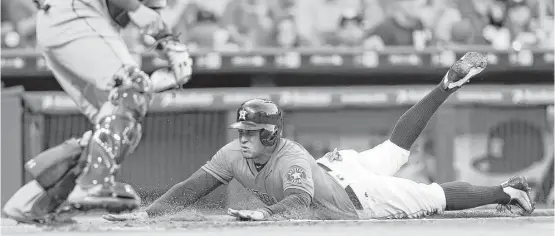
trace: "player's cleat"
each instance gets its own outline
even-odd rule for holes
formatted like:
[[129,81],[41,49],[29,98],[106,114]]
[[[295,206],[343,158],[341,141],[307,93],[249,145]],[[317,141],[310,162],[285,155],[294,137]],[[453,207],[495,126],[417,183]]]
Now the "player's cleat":
[[[131,186],[127,184],[116,182],[111,182],[113,183],[100,184],[87,188],[77,185],[67,199],[67,205],[74,210],[85,212],[99,210],[105,211],[111,213],[117,213],[136,210],[140,207],[141,199]],[[65,210],[70,210],[66,208]]]
[[487,58],[483,54],[475,52],[468,52],[451,66],[447,73],[445,75],[441,83],[442,87],[447,91],[453,91],[461,87],[476,75],[483,71],[487,65]]
[[527,179],[521,176],[517,176],[511,178],[505,182],[501,184],[502,190],[512,198],[509,203],[504,205],[500,205],[500,211],[503,207],[511,211],[511,206],[516,206],[523,210],[519,213],[522,215],[529,215],[533,212],[535,208],[535,204],[530,196],[530,192],[531,188],[528,186]]

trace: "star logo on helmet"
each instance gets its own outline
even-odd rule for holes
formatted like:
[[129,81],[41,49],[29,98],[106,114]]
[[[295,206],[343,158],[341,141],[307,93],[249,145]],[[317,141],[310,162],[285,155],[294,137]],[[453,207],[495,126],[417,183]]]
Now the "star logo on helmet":
[[247,111],[243,110],[239,111],[239,120],[246,120]]

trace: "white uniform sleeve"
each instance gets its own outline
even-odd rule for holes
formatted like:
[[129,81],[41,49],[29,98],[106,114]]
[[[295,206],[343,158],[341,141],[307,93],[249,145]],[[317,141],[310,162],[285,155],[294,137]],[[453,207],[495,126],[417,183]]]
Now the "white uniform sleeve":
[[378,145],[373,148],[359,153],[359,161],[363,167],[369,171],[378,175],[383,175],[392,176],[406,163],[407,163],[410,152],[400,147],[388,140],[387,140],[382,143]]

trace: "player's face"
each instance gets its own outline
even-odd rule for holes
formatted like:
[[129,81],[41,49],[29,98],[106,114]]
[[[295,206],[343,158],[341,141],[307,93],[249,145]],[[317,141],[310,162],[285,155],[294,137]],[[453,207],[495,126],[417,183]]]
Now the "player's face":
[[241,143],[241,149],[243,157],[247,159],[253,159],[262,155],[265,150],[265,146],[261,143],[260,138],[260,130],[244,130],[240,129],[239,131],[238,129],[239,135],[239,139]]

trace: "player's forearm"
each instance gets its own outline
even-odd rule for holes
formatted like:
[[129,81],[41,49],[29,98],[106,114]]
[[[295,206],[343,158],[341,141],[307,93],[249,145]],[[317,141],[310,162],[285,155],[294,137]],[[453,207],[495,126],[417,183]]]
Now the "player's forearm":
[[162,196],[145,209],[149,216],[155,216],[162,215],[179,211],[188,206],[192,205],[202,197],[206,195],[221,185],[222,183],[202,169],[200,169],[186,180],[175,185]]
[[138,9],[141,5],[142,3],[138,0],[107,0],[109,1],[115,5],[125,10],[126,11],[134,11]]
[[310,195],[304,191],[294,189],[291,191],[285,191],[290,192],[286,197],[279,202],[271,206],[266,207],[261,210],[271,216],[273,215],[277,215],[285,213],[300,213],[305,210],[309,208],[312,201],[312,199]]

